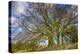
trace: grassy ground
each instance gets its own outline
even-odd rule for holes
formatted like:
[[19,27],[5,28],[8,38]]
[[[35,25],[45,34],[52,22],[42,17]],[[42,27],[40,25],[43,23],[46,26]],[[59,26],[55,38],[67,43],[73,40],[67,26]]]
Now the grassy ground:
[[78,48],[78,44],[76,43],[71,43],[73,44],[68,44],[64,45],[64,48],[62,45],[60,46],[57,45],[49,47],[42,47],[34,48],[34,50],[29,50],[31,49],[27,50],[25,49],[23,50],[18,50],[14,52],[28,52],[41,51],[47,51],[60,50],[66,50],[73,49],[77,49]]

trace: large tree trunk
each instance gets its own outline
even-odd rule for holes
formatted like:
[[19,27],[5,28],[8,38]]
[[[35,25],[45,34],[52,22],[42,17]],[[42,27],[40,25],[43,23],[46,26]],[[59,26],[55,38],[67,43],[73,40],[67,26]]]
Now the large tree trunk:
[[50,35],[48,38],[48,47],[50,47],[54,45],[53,42],[53,35]]
[[59,36],[57,36],[58,40],[57,38],[57,45],[61,44],[60,43],[59,38]]
[[64,41],[64,34],[62,32],[62,48],[65,48]]
[[57,35],[57,45],[59,49],[60,47],[60,37],[58,33]]

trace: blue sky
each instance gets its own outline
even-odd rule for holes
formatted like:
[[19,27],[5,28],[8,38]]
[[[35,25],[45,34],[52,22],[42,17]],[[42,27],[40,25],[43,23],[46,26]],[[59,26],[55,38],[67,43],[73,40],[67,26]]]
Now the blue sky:
[[60,9],[62,9],[66,11],[70,9],[71,7],[71,5],[63,4],[56,4],[56,7]]

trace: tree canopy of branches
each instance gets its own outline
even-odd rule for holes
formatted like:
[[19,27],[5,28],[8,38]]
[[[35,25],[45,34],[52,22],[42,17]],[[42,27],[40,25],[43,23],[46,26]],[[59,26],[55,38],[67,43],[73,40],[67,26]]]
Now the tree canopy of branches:
[[[56,42],[57,42],[57,46],[58,48],[62,48],[61,47],[65,49],[67,47],[63,45],[65,45],[73,43],[77,43],[78,41],[78,28],[77,30],[78,25],[77,22],[78,24],[77,20],[78,22],[77,15],[78,17],[77,10],[77,6],[75,5],[59,4],[43,3],[38,3],[22,2],[12,2],[12,8],[14,8],[13,10],[19,9],[16,11],[16,15],[15,13],[12,13],[12,16],[15,16],[16,20],[17,18],[16,24],[18,24],[17,26],[21,28],[22,29],[20,33],[19,31],[15,38],[12,38],[12,42],[16,42],[17,43],[12,43],[12,48],[14,49],[18,48],[16,49],[20,50],[33,51],[37,51],[39,46],[37,45],[39,41],[40,42],[41,39],[45,40],[46,39],[48,40],[48,44],[47,48],[52,47],[54,47],[56,44],[53,42],[55,42],[54,38],[57,37]],[[20,5],[17,3],[20,3],[22,9],[20,9],[18,5]],[[17,50],[13,50],[14,53]],[[69,41],[66,41],[67,40]]]

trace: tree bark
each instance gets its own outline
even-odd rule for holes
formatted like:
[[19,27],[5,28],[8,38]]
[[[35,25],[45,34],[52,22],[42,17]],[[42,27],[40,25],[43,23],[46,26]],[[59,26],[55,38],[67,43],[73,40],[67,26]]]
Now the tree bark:
[[58,33],[57,38],[58,38],[57,41],[57,45],[59,49],[60,47],[60,38],[58,37],[60,37]]
[[64,34],[62,32],[62,48],[65,48],[64,43]]
[[50,47],[54,45],[53,42],[53,35],[50,35],[48,38],[48,47]]

